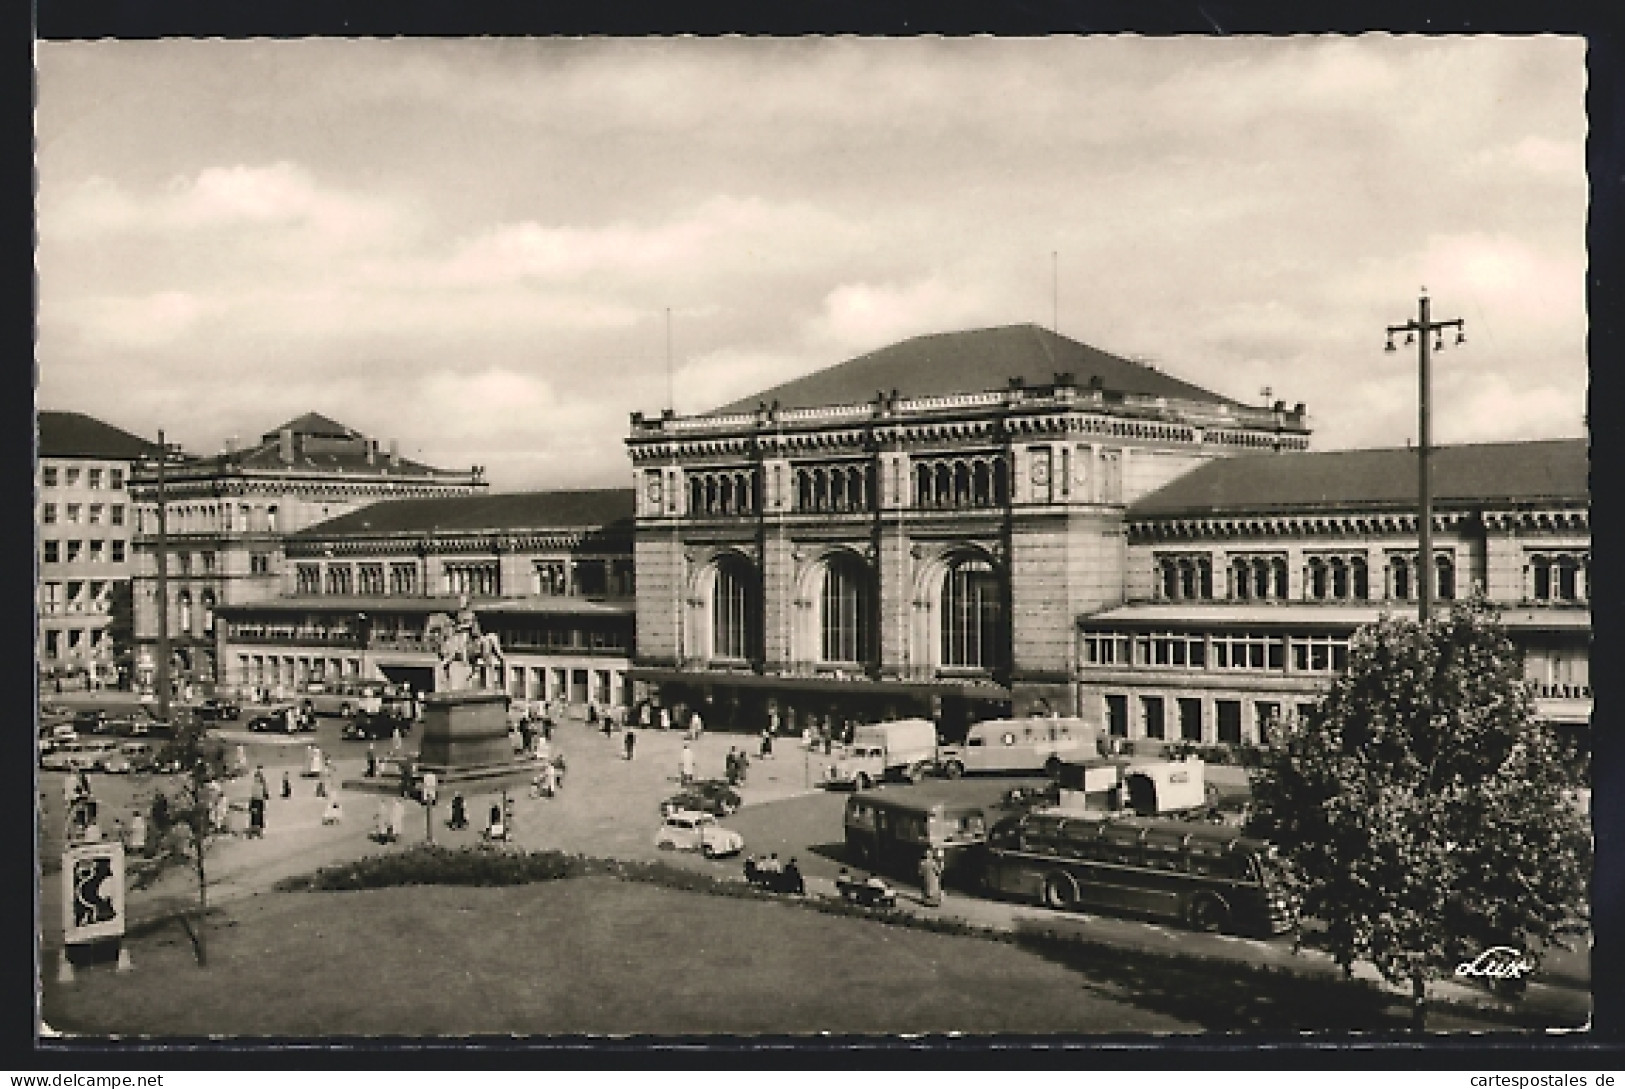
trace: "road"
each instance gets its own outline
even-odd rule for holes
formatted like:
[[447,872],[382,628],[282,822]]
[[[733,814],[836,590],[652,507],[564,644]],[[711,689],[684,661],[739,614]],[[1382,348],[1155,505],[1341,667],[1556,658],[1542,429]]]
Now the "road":
[[[630,859],[662,859],[718,875],[739,877],[742,863],[658,852],[653,844],[660,800],[677,789],[681,734],[641,730],[634,760],[626,761],[620,737],[608,738],[579,724],[567,724],[555,736],[554,750],[567,756],[569,771],[563,790],[552,800],[514,793],[516,845]],[[309,743],[321,746],[345,779],[361,777],[368,743],[340,740],[338,719],[321,719],[316,734],[288,736],[239,734],[228,722],[223,731],[229,745],[241,740],[249,765],[264,765],[272,790],[264,839],[224,836],[210,852],[211,902],[218,904],[269,890],[279,879],[386,848],[368,838],[380,796],[346,790],[344,823],[324,826],[314,781],[301,776]],[[797,859],[813,893],[834,894],[833,878],[849,861],[844,855],[842,814],[847,794],[816,787],[817,758],[784,741],[773,759],[754,759],[742,790],[745,806],[722,823],[744,835],[748,853]],[[912,885],[899,884],[906,910],[1008,931],[1029,928],[1077,933],[1122,948],[1205,955],[1245,964],[1334,971],[1324,957],[1309,951],[1294,953],[1289,938],[1266,941],[1192,931],[1137,919],[1070,913],[950,892],[938,909],[922,905]],[[1558,949],[1547,955],[1527,998],[1584,1016],[1589,976],[1589,955]],[[154,784],[150,776],[93,776],[108,832],[147,805]],[[130,918],[160,913],[195,894],[187,874],[177,872],[152,890],[130,894]],[[42,849],[48,855],[60,849],[62,775],[41,773]],[[456,832],[445,826],[446,804],[435,810],[434,840],[453,845],[478,843],[487,808],[500,800],[490,794],[467,798],[471,828]],[[755,740],[709,732],[693,745],[699,776],[720,778],[730,746],[755,748]],[[41,896],[47,946],[59,941],[60,882],[48,879]],[[957,785],[966,792],[994,802],[1021,779],[978,778]],[[247,777],[227,784],[236,828],[246,826]],[[411,806],[403,846],[423,841],[430,832],[421,807]],[[1464,998],[1482,993],[1447,983],[1442,988]],[[277,796],[284,771],[294,791],[291,799]],[[390,743],[379,742],[373,748],[386,754]]]

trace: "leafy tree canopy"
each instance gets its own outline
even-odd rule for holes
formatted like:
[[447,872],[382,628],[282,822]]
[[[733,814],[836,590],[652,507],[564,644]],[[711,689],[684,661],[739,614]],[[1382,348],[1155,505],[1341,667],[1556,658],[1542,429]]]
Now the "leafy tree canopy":
[[1287,881],[1306,915],[1324,921],[1333,953],[1345,968],[1367,959],[1393,984],[1410,983],[1421,1017],[1426,984],[1490,947],[1506,944],[1532,955],[1583,923],[1592,852],[1589,829],[1570,801],[1564,752],[1553,732],[1536,720],[1518,652],[1506,637],[1496,613],[1479,597],[1428,623],[1386,616],[1354,635],[1348,668],[1308,716],[1285,725],[1263,754],[1249,830],[1278,845]]

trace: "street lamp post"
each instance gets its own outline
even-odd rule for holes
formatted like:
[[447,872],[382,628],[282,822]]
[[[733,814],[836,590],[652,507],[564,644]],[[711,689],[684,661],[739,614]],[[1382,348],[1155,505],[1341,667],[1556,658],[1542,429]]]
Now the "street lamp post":
[[156,680],[159,721],[169,722],[169,652],[167,596],[166,462],[167,450],[164,430],[158,430],[158,459],[156,479],[156,504],[157,536],[156,546],[158,615],[157,622]]
[[1429,459],[1430,455],[1430,334],[1433,338],[1432,351],[1444,350],[1443,329],[1457,329],[1456,345],[1465,343],[1463,319],[1431,320],[1428,292],[1423,286],[1419,300],[1418,317],[1402,324],[1387,326],[1386,352],[1397,351],[1392,337],[1399,332],[1406,333],[1406,345],[1417,341],[1419,354],[1419,429],[1418,433],[1419,551],[1417,582],[1420,621],[1426,623],[1430,617],[1434,568],[1432,552],[1432,503]]

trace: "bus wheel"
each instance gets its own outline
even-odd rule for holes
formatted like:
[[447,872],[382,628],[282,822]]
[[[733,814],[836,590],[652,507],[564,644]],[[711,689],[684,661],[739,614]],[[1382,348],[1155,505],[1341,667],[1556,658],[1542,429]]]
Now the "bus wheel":
[[1072,881],[1064,874],[1057,873],[1049,875],[1045,880],[1042,894],[1044,906],[1058,910],[1066,910],[1072,907],[1075,899]]
[[1052,755],[1045,763],[1044,768],[1045,774],[1052,779],[1058,778],[1062,767],[1062,761],[1056,756]]
[[1189,910],[1189,922],[1192,929],[1205,932],[1215,932],[1224,930],[1228,927],[1230,914],[1227,906],[1215,896],[1203,895],[1193,901]]
[[962,777],[964,773],[964,765],[957,760],[948,762],[944,769],[945,776],[949,779],[958,779]]

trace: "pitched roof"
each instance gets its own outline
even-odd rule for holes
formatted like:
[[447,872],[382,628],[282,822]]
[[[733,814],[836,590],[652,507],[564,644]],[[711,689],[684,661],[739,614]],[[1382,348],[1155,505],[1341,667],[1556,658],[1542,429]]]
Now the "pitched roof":
[[[467,471],[442,470],[404,457],[397,457],[395,465],[391,465],[389,455],[380,451],[369,461],[364,447],[357,445],[349,449],[306,451],[295,448],[291,462],[282,460],[279,443],[273,438],[271,442],[236,453],[215,458],[217,462],[229,461],[245,469],[282,471],[343,472],[348,474],[386,476],[431,476],[437,473],[452,475],[466,475]],[[210,459],[197,459],[200,463]]]
[[347,535],[363,536],[455,531],[543,530],[603,527],[633,518],[635,493],[630,489],[600,489],[596,490],[522,492],[465,496],[385,500],[309,527],[294,536],[317,538]]
[[1234,405],[1239,403],[1145,365],[1122,358],[1030,324],[917,336],[782,384],[718,408],[709,414],[720,415],[752,411],[762,402],[788,408],[869,403],[879,391],[896,391],[905,398],[1003,390],[1014,377],[1031,386],[1050,386],[1058,373],[1070,373],[1078,386],[1087,388],[1097,376],[1105,389],[1123,393]]
[[[1207,514],[1261,514],[1321,509],[1376,508],[1410,508],[1417,502],[1417,452],[1412,448],[1379,449],[1247,455],[1215,459],[1141,498],[1126,511],[1128,520]],[[1583,438],[1437,447],[1430,456],[1433,500],[1441,506],[1495,503],[1522,504],[1545,501],[1588,502],[1588,446]]]
[[67,411],[41,411],[38,416],[39,457],[78,457],[132,460],[157,451],[157,444],[82,413]]
[[309,412],[288,421],[261,436],[262,442],[274,442],[278,440],[281,431],[288,430],[301,435],[335,438],[348,438],[359,437],[360,433],[329,418],[313,412]]

